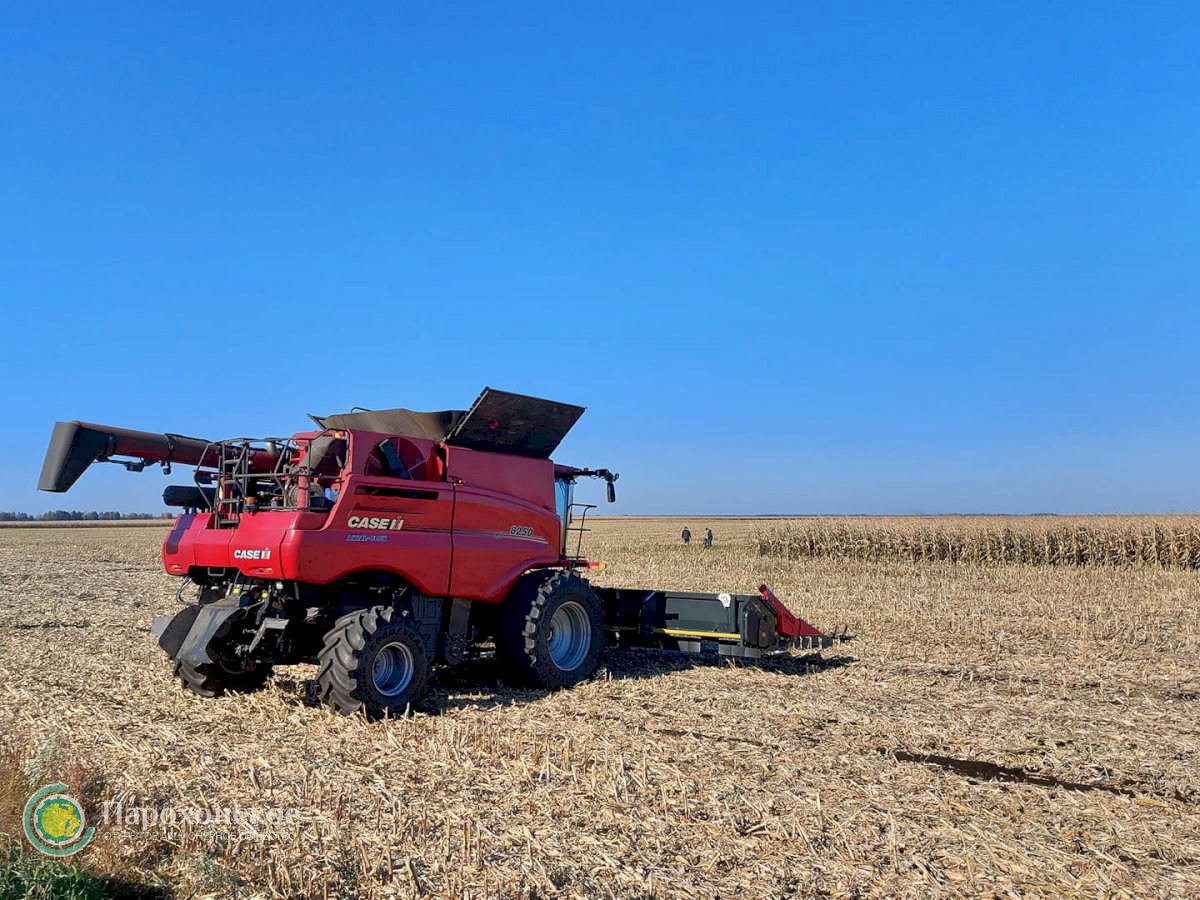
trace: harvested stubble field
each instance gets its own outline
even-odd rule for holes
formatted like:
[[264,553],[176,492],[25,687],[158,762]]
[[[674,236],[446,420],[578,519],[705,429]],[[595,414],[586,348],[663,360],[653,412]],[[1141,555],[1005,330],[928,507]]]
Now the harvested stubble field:
[[[296,808],[300,821],[259,838],[209,826],[170,830],[104,826],[80,859],[91,870],[169,889],[175,896],[885,896],[1194,895],[1200,891],[1200,727],[1200,580],[1195,572],[1158,569],[849,561],[759,555],[760,522],[714,520],[715,549],[679,544],[680,519],[605,519],[590,534],[592,556],[609,562],[604,583],[747,592],[764,580],[799,613],[825,629],[848,624],[856,641],[766,666],[696,665],[656,655],[610,656],[602,677],[555,695],[504,688],[485,665],[442,680],[412,718],[373,724],[336,717],[311,703],[307,667],[282,668],[264,694],[205,701],[181,693],[146,628],[153,615],[175,610],[174,583],[157,568],[161,528],[0,530],[1,733],[9,737],[10,769],[32,757],[33,778],[63,774],[96,803]],[[11,834],[19,794],[10,785],[0,829]]]

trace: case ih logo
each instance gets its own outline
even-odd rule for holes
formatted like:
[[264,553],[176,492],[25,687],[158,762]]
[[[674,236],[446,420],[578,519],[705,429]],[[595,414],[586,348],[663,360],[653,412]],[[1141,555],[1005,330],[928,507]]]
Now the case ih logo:
[[400,530],[403,526],[404,520],[400,518],[380,517],[372,517],[353,515],[347,519],[347,525],[351,528],[371,530]]
[[271,557],[271,551],[268,547],[261,549],[236,549],[233,555],[235,559],[258,560],[269,560]]

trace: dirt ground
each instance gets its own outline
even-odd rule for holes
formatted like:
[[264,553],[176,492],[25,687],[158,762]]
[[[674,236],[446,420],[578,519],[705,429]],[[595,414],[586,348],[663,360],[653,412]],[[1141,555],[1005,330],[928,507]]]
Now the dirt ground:
[[[147,627],[154,615],[176,610],[176,581],[162,574],[157,555],[164,527],[0,529],[0,733],[33,782],[69,772],[92,806],[286,809],[292,820],[256,829],[222,825],[155,826],[102,824],[80,863],[175,896],[540,896],[1194,896],[1200,893],[1200,576],[1192,572],[793,561],[758,556],[750,520],[609,519],[596,521],[589,554],[609,563],[600,584],[749,593],[763,580],[796,612],[825,629],[848,625],[853,642],[763,665],[704,664],[660,654],[608,654],[600,676],[574,689],[553,694],[504,687],[487,664],[445,674],[413,717],[378,723],[337,717],[313,702],[308,666],[283,667],[263,693],[205,701],[181,692]],[[717,533],[713,550],[678,541],[683,524]]]

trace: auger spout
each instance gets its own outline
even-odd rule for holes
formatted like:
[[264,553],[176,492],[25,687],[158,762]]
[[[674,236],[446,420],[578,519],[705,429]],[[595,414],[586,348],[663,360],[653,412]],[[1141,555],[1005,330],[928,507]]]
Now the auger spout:
[[[211,464],[216,458],[215,445],[204,439],[171,434],[145,432],[75,421],[60,421],[54,425],[37,489],[52,492],[64,492],[70,489],[91,464],[98,461],[123,461],[127,468],[138,470],[150,463],[199,465],[207,460]],[[251,465],[269,472],[275,459],[264,451],[257,451]]]

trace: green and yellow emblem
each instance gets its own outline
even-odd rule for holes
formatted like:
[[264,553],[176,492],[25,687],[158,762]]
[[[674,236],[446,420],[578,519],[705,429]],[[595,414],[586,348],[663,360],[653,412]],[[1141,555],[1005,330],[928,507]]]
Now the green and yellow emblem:
[[41,852],[51,856],[62,857],[69,856],[83,849],[92,839],[95,828],[87,827],[83,807],[65,792],[67,788],[65,784],[58,783],[43,787],[31,796],[24,809],[23,825],[26,836],[32,845]]

